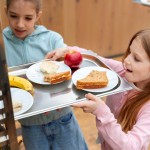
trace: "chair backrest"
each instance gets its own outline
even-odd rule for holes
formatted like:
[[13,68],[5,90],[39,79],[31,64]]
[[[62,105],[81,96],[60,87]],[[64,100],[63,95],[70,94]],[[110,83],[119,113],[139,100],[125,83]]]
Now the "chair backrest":
[[17,140],[16,130],[14,117],[13,112],[11,97],[9,82],[8,77],[7,66],[6,62],[5,53],[4,49],[0,46],[0,149],[2,149],[2,147],[9,147],[9,149],[14,150],[19,150],[19,146]]
[[9,84],[7,68],[6,60],[5,55],[3,39],[2,35],[2,31],[8,24],[7,17],[4,8],[5,4],[5,0],[0,0],[0,150],[4,150],[2,149],[9,150],[7,149],[15,150],[19,150],[19,147],[17,139],[16,128],[15,123],[12,106],[11,96]]

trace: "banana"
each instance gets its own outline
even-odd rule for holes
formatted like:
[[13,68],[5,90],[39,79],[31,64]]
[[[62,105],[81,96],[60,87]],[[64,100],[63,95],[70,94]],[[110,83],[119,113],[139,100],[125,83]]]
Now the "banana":
[[33,95],[34,93],[34,89],[32,83],[31,85],[31,81],[30,83],[27,79],[21,77],[15,76],[9,76],[9,80],[10,86],[17,87],[25,90],[29,92]]

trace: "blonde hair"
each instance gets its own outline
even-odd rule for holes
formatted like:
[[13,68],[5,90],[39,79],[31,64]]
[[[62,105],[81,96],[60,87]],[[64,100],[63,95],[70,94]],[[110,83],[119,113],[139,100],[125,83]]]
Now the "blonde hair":
[[[136,122],[137,117],[138,113],[143,105],[149,101],[150,99],[150,90],[149,92],[150,86],[150,81],[148,81],[142,90],[136,94],[132,96],[127,98],[127,100],[121,109],[121,110],[117,119],[118,123],[121,124],[122,128],[123,131],[126,132],[130,131],[133,127]],[[124,55],[123,60],[130,54],[130,46],[132,43],[134,39],[139,38],[141,41],[143,47],[150,60],[150,30],[148,29],[144,30],[142,30],[136,33],[131,39],[126,52]]]

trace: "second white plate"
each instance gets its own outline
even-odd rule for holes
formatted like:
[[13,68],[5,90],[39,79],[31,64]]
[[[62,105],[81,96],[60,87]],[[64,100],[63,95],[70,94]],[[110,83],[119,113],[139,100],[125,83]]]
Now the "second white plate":
[[117,85],[119,81],[118,77],[116,73],[108,69],[102,67],[98,67],[93,66],[89,67],[85,67],[78,70],[74,72],[72,76],[72,80],[75,86],[77,82],[77,80],[81,79],[85,77],[93,70],[102,71],[106,71],[107,75],[109,81],[107,86],[103,88],[91,89],[83,89],[83,90],[91,92],[104,92],[108,91],[112,89]]
[[16,88],[10,88],[12,99],[13,100],[15,100],[21,103],[22,105],[22,107],[19,111],[15,112],[14,113],[15,117],[17,115],[19,115],[25,112],[30,109],[33,104],[33,96],[28,92],[22,89]]

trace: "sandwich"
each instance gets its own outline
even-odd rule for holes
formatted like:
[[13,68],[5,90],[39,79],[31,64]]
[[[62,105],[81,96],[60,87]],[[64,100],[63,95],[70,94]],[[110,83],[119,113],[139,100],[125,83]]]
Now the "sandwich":
[[50,82],[48,83],[54,84],[60,82],[64,82],[62,81],[69,80],[71,78],[71,74],[70,71],[65,71],[67,72],[61,72],[53,74],[48,74],[44,76],[44,81],[46,82]]
[[21,110],[22,108],[22,103],[16,100],[12,100],[13,110],[15,112],[17,112]]
[[92,70],[87,76],[79,80],[77,80],[77,84],[76,85],[77,89],[93,89],[106,87],[108,84],[108,80],[106,72],[102,71]]
[[51,61],[43,61],[40,66],[40,70],[42,73],[49,74],[55,74],[57,71],[59,67],[58,65]]

